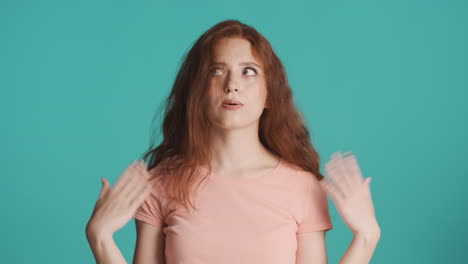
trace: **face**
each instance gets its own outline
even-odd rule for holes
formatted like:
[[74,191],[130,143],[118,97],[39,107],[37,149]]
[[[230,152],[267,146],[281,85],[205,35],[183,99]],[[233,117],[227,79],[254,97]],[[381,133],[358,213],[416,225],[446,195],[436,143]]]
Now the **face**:
[[[209,98],[210,106],[208,115],[213,125],[219,127],[226,129],[239,128],[250,126],[258,122],[261,115],[265,107],[267,93],[264,72],[264,68],[261,62],[254,57],[251,50],[250,42],[241,38],[224,38],[219,41],[214,51],[214,57],[210,67]],[[235,110],[228,109],[223,106],[224,99],[234,99],[241,102],[242,106]]]

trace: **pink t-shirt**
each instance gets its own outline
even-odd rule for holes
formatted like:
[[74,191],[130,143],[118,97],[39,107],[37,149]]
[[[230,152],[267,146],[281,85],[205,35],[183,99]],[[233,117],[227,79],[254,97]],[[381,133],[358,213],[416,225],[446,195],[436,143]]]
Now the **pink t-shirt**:
[[324,230],[329,230],[333,228],[330,217],[326,193],[321,189],[318,181],[313,174],[281,158],[276,168],[254,179],[234,179],[214,174],[209,174],[209,179],[201,184],[193,201],[198,209],[189,213],[178,205],[172,207],[164,196],[162,187],[155,183],[151,193],[135,214],[134,218],[156,226],[164,226],[165,240],[165,255],[167,264],[179,264],[183,263],[198,264],[262,263],[275,264],[294,264],[296,259],[297,241],[296,234]]

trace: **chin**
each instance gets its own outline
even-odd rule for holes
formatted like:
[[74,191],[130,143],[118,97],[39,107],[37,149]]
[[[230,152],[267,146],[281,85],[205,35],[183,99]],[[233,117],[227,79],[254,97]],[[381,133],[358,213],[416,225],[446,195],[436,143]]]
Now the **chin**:
[[215,126],[221,129],[225,130],[229,130],[242,129],[255,125],[256,122],[258,122],[258,118],[257,120],[236,120],[230,121],[224,120],[220,122],[215,123]]

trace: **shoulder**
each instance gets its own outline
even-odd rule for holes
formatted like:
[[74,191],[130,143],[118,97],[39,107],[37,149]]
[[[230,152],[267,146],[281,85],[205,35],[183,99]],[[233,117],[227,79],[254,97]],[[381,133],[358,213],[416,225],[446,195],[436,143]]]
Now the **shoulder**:
[[151,192],[153,197],[158,198],[158,199],[167,198],[167,183],[170,176],[168,172],[162,168],[162,166],[160,162],[159,164],[152,168],[153,169],[148,170],[149,176],[150,174],[149,182],[152,186],[152,190]]
[[319,181],[315,174],[302,168],[295,164],[291,162],[284,160],[283,161],[283,165],[282,169],[284,173],[284,175],[287,175],[289,181],[291,181],[295,182],[300,185],[306,187],[308,187],[319,184]]

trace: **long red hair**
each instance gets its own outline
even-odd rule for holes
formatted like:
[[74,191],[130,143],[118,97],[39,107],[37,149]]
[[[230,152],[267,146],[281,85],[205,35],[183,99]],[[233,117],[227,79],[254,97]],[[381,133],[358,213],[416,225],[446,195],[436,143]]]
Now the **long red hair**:
[[[165,189],[167,196],[186,207],[190,206],[194,208],[190,197],[196,182],[200,183],[208,175],[203,175],[201,170],[197,170],[197,165],[205,165],[210,171],[209,130],[210,123],[207,117],[209,69],[213,56],[214,47],[221,38],[230,37],[240,37],[250,41],[253,55],[263,63],[267,89],[267,105],[260,117],[259,124],[259,137],[262,143],[268,150],[303,169],[312,173],[320,180],[324,177],[319,170],[320,161],[319,156],[311,143],[309,131],[301,114],[295,106],[292,93],[284,66],[265,37],[260,34],[256,29],[237,20],[224,20],[209,29],[201,35],[184,57],[171,91],[161,107],[161,114],[164,107],[164,119],[162,123],[163,138],[161,143],[155,148],[156,139],[152,139],[149,148],[141,157],[148,163],[148,171],[158,166],[159,171],[152,176],[168,179]],[[154,130],[159,133],[159,128]]]

